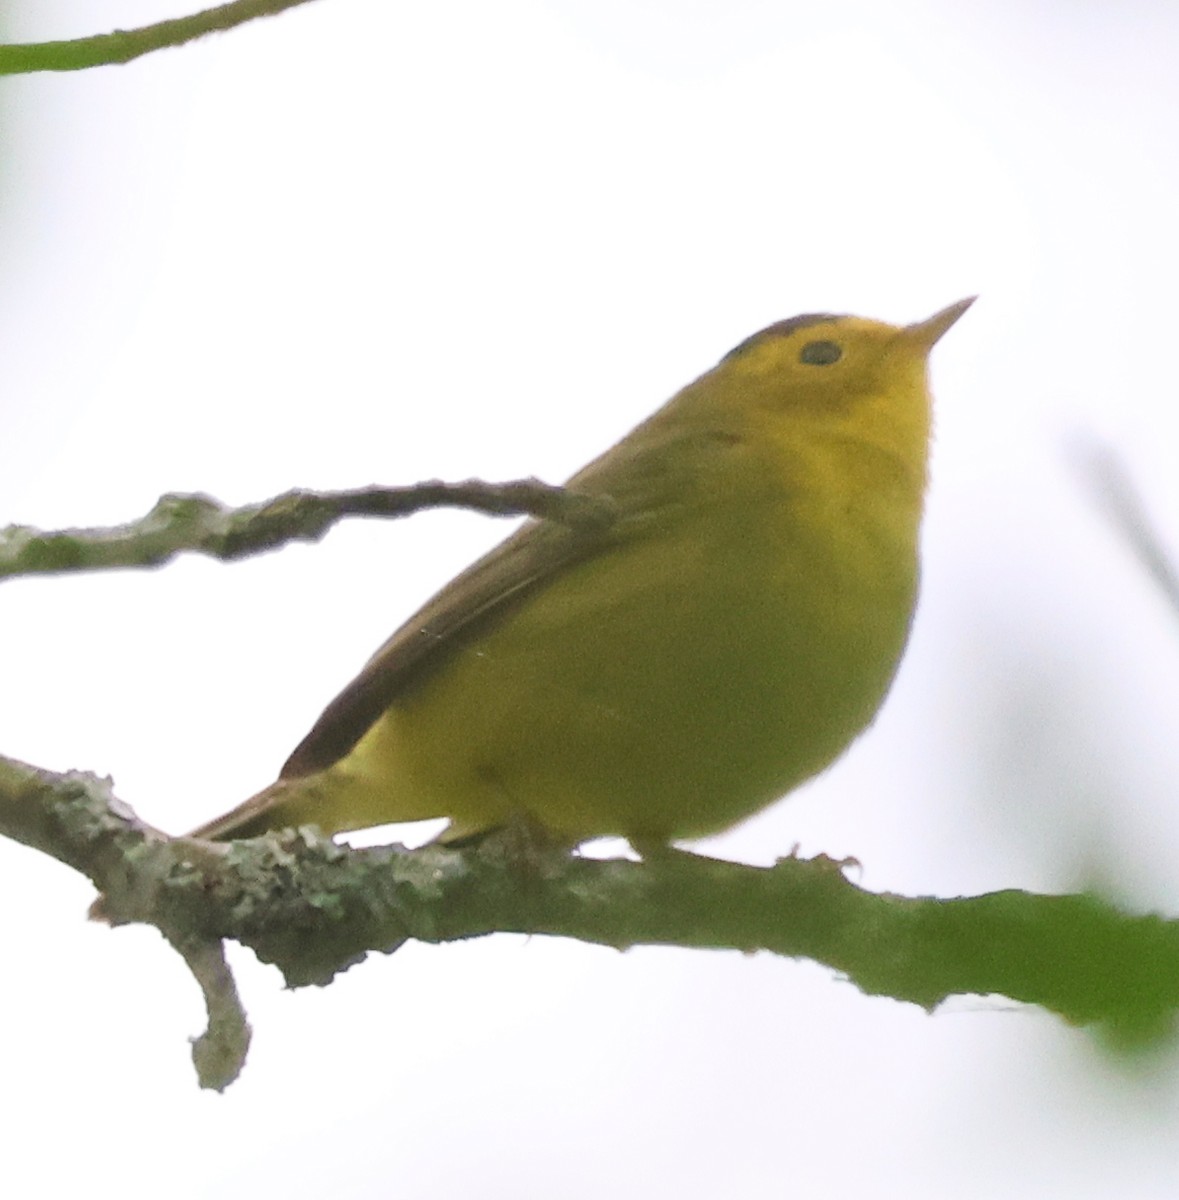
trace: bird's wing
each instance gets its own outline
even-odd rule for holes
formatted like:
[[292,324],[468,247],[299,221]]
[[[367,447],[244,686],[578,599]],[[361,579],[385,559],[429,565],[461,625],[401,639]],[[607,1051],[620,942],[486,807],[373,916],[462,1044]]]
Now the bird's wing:
[[603,542],[594,531],[580,530],[549,521],[530,522],[453,580],[387,640],[364,667],[358,676],[332,701],[283,766],[279,779],[302,777],[323,770],[344,757],[387,708],[410,689],[434,673],[463,640],[504,617],[545,581],[571,564],[593,554]]
[[332,701],[284,765],[279,779],[299,778],[325,769],[346,756],[388,707],[429,677],[474,636],[500,621],[570,566],[657,531],[668,509],[681,504],[696,467],[705,469],[718,448],[729,446],[731,438],[716,440],[675,420],[658,419],[645,423],[567,482],[569,489],[614,501],[615,520],[577,528],[549,520],[531,521],[449,583],[386,641],[351,683]]

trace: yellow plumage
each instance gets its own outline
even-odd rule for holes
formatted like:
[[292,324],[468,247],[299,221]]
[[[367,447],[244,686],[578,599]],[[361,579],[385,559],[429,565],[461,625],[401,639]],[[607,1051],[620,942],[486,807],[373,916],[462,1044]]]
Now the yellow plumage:
[[620,516],[607,530],[590,535],[550,522],[531,521],[456,579],[395,633],[327,711],[287,763],[278,782],[193,835],[221,840],[311,822],[330,833],[389,822],[448,817],[448,837],[470,834],[527,815],[570,844],[600,835],[623,835],[644,846],[719,831],[757,811],[827,766],[873,718],[891,682],[907,637],[915,599],[929,429],[927,351],[972,302],[964,301],[915,326],[897,327],[851,317],[805,316],[770,327],[743,344],[567,483],[574,491],[612,497]]

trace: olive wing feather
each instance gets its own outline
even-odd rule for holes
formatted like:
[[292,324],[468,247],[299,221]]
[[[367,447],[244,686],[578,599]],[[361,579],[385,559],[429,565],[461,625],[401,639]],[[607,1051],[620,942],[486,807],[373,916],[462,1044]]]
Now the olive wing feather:
[[[532,520],[447,585],[384,643],[353,681],[330,704],[281,769],[280,780],[303,777],[324,770],[347,755],[385,710],[438,670],[472,638],[501,621],[570,566],[655,531],[668,507],[681,503],[695,467],[706,469],[706,461],[732,441],[724,436],[719,442],[677,422],[649,420],[567,482],[571,491],[612,500],[615,519],[576,527],[551,520]],[[679,443],[675,472],[667,469],[671,442]]]
[[593,551],[593,538],[576,530],[547,522],[530,523],[462,573],[394,633],[371,658],[356,678],[331,702],[282,767],[279,779],[293,779],[323,770],[347,755],[385,710],[436,671],[458,647],[461,638],[472,636],[504,617],[550,577]]

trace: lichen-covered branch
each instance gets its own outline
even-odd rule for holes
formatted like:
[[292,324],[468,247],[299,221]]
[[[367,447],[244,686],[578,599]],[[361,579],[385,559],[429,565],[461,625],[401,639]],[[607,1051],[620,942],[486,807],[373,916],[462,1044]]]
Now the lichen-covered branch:
[[57,775],[0,757],[0,831],[82,871],[104,892],[107,919],[153,923],[182,951],[205,991],[211,1027],[196,1049],[209,1056],[201,1081],[222,1087],[237,1073],[248,1042],[248,1029],[217,946],[224,937],[238,940],[281,969],[289,985],[323,984],[373,951],[392,952],[410,938],[436,944],[504,931],[561,936],[621,948],[642,944],[770,952],[825,963],[864,991],[932,1008],[953,994],[997,994],[1042,1006],[1075,1023],[1100,1023],[1123,1038],[1144,1038],[1169,1028],[1179,1004],[1179,921],[1124,914],[1093,895],[1043,896],[1013,890],[960,899],[912,898],[867,892],[847,879],[839,862],[788,858],[769,868],[755,868],[677,852],[655,855],[644,862],[591,860],[543,850],[523,860],[508,840],[491,839],[460,851],[432,845],[411,852],[398,845],[351,851],[307,829],[226,845],[171,838],[144,824],[112,797],[109,782],[76,773]]
[[19,74],[43,71],[72,71],[98,66],[123,64],[156,50],[177,46],[214,32],[224,31],[262,16],[273,15],[307,2],[309,0],[233,0],[227,3],[182,17],[168,20],[131,30],[121,30],[75,39],[40,43],[0,45],[0,75]]
[[206,1031],[192,1041],[192,1055],[200,1086],[220,1092],[237,1078],[244,1065],[251,1037],[251,1030],[224,953],[224,943],[219,939],[177,934],[167,929],[164,934],[189,967],[205,998],[207,1021]]
[[338,491],[293,490],[262,503],[233,508],[203,494],[165,494],[143,518],[119,526],[46,531],[16,524],[0,530],[0,580],[15,575],[47,574],[158,566],[185,551],[228,561],[276,549],[292,541],[317,541],[337,522],[347,517],[402,517],[431,507],[462,507],[494,515],[531,515],[583,526],[598,526],[611,519],[610,505],[601,499],[583,496],[531,479],[496,484],[473,480],[457,483],[430,481],[403,487],[376,486]]

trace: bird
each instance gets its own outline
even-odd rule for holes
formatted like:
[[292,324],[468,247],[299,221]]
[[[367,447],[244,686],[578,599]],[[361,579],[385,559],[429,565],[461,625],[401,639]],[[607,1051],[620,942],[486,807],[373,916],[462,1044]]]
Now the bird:
[[893,682],[910,630],[918,590],[919,546],[930,438],[929,351],[975,300],[971,296],[915,324],[894,325],[852,316],[810,313],[777,322],[752,335],[566,483],[568,491],[609,501],[615,519],[590,528],[532,518],[443,588],[393,633],[327,708],[287,760],[276,782],[187,836],[221,842],[309,824],[330,835],[392,822],[448,818],[441,842],[459,842],[524,819],[568,847],[602,836],[622,836],[638,847],[657,847],[721,832],[761,810],[828,767],[872,721]]

